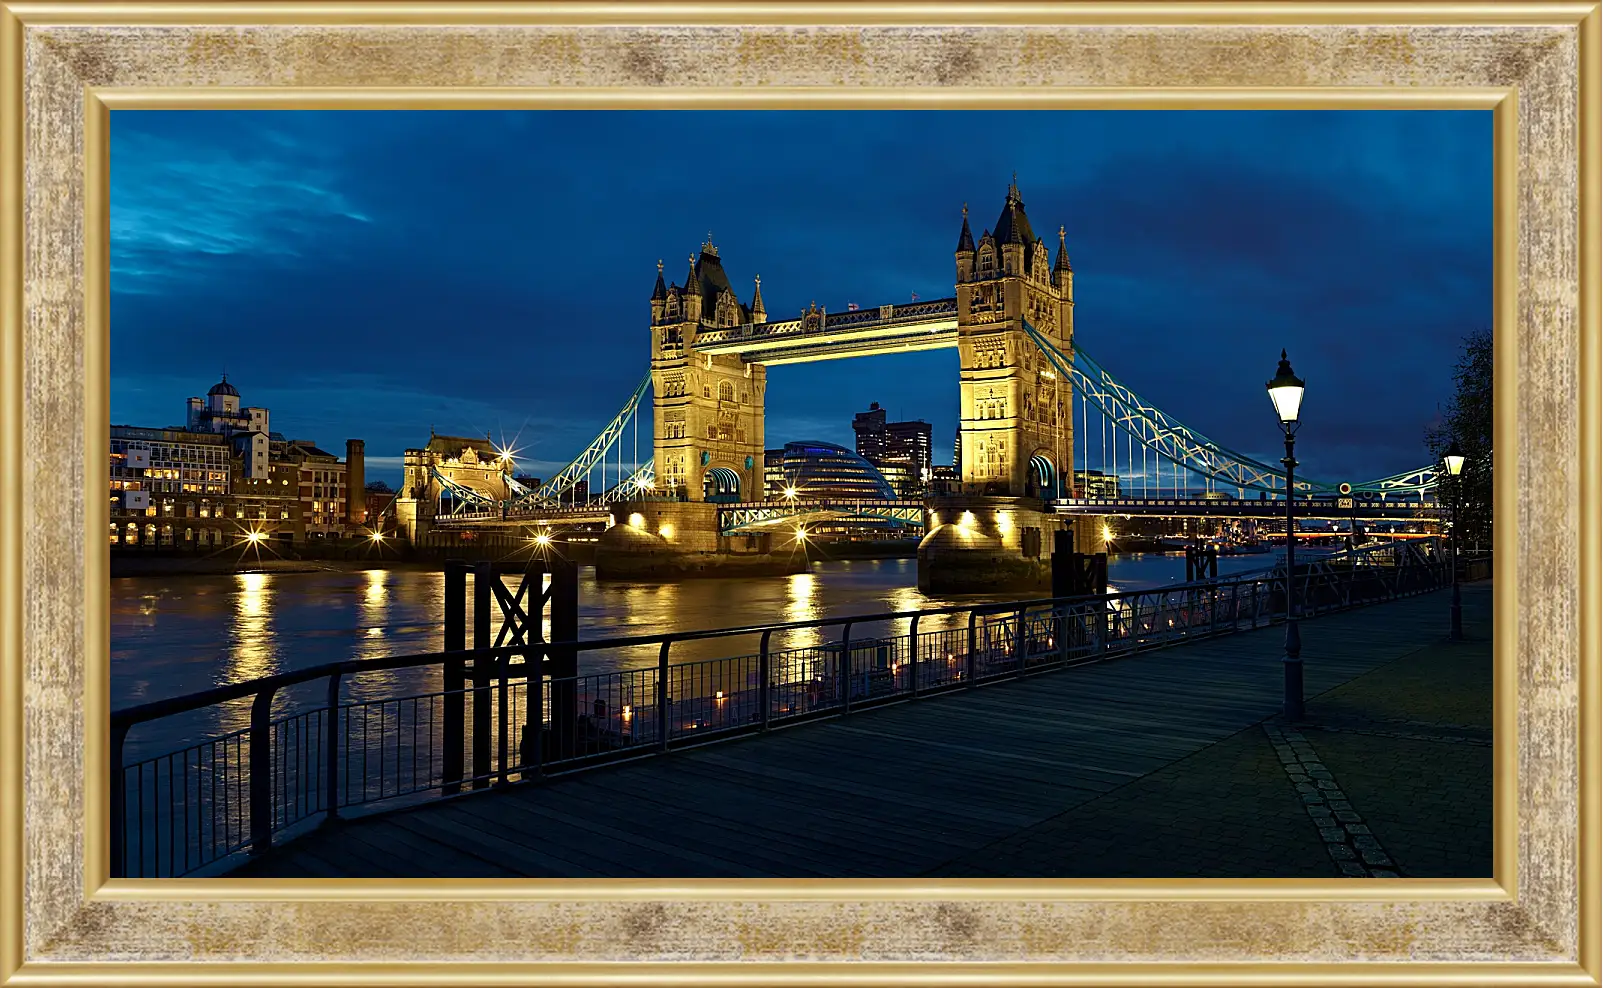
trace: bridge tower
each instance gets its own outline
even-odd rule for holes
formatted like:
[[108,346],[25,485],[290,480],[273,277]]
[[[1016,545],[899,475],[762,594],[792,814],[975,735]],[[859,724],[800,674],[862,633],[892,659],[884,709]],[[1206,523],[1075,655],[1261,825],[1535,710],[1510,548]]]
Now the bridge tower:
[[743,363],[738,354],[699,354],[695,348],[697,331],[766,322],[759,277],[750,306],[740,302],[725,273],[710,234],[697,256],[692,254],[684,285],[664,284],[661,261],[651,301],[654,461],[657,490],[680,493],[690,500],[762,500],[763,484],[765,366]]
[[1072,383],[1058,376],[1024,329],[1025,321],[1069,355],[1073,338],[1073,275],[1061,226],[1056,261],[1052,264],[1046,244],[1033,233],[1015,178],[994,229],[985,231],[976,246],[969,226],[966,206],[956,254],[956,285],[960,363],[960,474],[964,494],[1055,497],[1070,490],[1073,480]]

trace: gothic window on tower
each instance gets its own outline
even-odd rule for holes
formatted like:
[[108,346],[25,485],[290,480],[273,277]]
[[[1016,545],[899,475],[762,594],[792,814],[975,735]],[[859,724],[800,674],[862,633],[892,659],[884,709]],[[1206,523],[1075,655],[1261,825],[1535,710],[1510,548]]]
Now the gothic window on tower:
[[735,394],[733,385],[726,381],[719,384],[719,400],[725,402],[733,402]]

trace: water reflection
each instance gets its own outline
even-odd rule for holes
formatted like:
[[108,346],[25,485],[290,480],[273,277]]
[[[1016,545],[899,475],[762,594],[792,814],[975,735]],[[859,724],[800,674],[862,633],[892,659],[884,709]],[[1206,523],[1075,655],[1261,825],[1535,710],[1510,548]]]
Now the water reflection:
[[[820,617],[818,602],[818,576],[810,571],[788,576],[786,589],[787,597],[783,621],[788,622],[810,621]],[[817,646],[822,640],[821,630],[816,628],[806,628],[786,633],[784,645],[791,648],[804,648]]]
[[387,584],[389,570],[369,570],[364,572],[365,582],[361,592],[359,604],[359,620],[366,630],[356,646],[355,657],[360,658],[378,657],[389,653],[391,647],[385,639],[385,624],[388,619],[390,593]]
[[233,639],[225,682],[235,682],[268,676],[278,672],[278,651],[275,647],[271,610],[274,594],[272,574],[264,573],[236,574],[237,592],[235,596]]

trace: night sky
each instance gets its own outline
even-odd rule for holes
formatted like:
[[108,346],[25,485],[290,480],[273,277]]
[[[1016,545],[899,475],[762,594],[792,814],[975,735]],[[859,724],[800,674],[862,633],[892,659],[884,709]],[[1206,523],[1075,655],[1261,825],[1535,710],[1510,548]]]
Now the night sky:
[[[204,394],[225,369],[247,404],[270,407],[273,429],[342,454],[345,438],[366,438],[369,477],[399,482],[401,452],[438,433],[517,439],[522,470],[544,477],[576,455],[617,410],[648,367],[649,299],[659,258],[675,282],[709,231],[744,302],[758,274],[770,319],[792,318],[813,300],[832,311],[951,296],[962,205],[968,203],[975,238],[994,224],[1014,172],[1034,229],[1053,247],[1063,225],[1076,275],[1076,342],[1147,399],[1225,446],[1276,461],[1278,432],[1264,387],[1284,346],[1309,387],[1297,451],[1302,471],[1319,480],[1366,480],[1424,464],[1423,431],[1449,396],[1461,338],[1492,321],[1492,125],[1490,112],[211,112],[116,111],[112,115],[111,413],[114,424],[181,425],[185,398]],[[949,462],[958,409],[956,350],[780,366],[769,371],[767,445],[810,438],[852,445],[851,416],[878,400],[892,416],[932,422],[937,462]]]

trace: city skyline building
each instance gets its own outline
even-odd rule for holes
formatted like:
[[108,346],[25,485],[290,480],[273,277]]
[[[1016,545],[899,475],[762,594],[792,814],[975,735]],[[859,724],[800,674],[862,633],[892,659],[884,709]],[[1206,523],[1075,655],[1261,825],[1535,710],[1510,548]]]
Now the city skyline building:
[[338,537],[366,521],[367,505],[362,492],[365,456],[363,439],[347,439],[345,460],[318,447],[313,441],[288,438],[271,430],[268,408],[243,405],[240,392],[225,376],[203,398],[187,398],[184,425],[159,428],[112,424],[108,454],[111,516],[110,544],[149,547],[200,548],[230,544],[248,532],[283,541]]
[[825,497],[856,497],[878,499],[890,499],[896,496],[891,484],[875,465],[845,447],[821,441],[788,442],[782,452],[785,489],[794,489],[798,498]]
[[876,466],[893,485],[900,496],[916,496],[922,493],[931,475],[931,425],[922,419],[888,423],[886,410],[875,400],[867,411],[855,414],[853,422],[857,454]]

